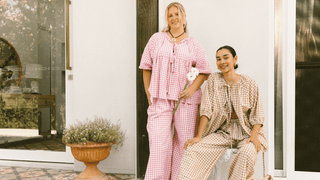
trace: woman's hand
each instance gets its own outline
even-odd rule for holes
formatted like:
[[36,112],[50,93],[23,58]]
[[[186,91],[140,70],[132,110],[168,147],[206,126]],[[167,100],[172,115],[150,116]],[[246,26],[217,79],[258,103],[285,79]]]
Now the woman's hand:
[[151,70],[145,70],[144,68],[143,72],[143,76],[144,86],[148,101],[149,106],[151,105],[150,96],[149,90],[148,90],[150,85],[150,81],[152,72]]
[[247,140],[247,144],[248,143],[252,142],[254,145],[258,153],[261,149],[261,143],[258,137],[258,133],[252,133],[251,137]]
[[186,99],[190,98],[193,94],[195,91],[191,88],[189,87],[187,88],[181,93],[179,98],[183,98]]
[[150,95],[149,91],[148,93],[147,91],[147,97],[149,106],[151,106]]
[[195,143],[198,143],[201,139],[201,137],[194,137],[196,138],[189,139],[184,145],[184,149],[188,148],[187,147],[187,146],[192,145]]
[[187,99],[191,97],[197,89],[201,86],[208,75],[204,74],[199,74],[193,82],[192,85],[187,88],[181,93],[179,98],[182,98]]

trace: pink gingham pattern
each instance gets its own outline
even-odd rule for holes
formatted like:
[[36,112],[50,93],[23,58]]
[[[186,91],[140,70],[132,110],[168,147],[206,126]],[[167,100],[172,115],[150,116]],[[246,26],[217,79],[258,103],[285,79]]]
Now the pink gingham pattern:
[[[177,180],[180,169],[181,159],[184,152],[184,143],[189,139],[194,137],[196,128],[198,113],[198,107],[201,101],[201,92],[200,87],[188,100],[182,99],[180,104],[174,116],[173,111],[176,105],[180,95],[187,81],[187,75],[193,67],[197,68],[200,74],[211,74],[211,69],[209,63],[201,46],[197,40],[191,37],[186,38],[177,44],[173,43],[165,31],[154,34],[150,39],[144,50],[139,68],[152,71],[150,86],[148,90],[150,94],[152,103],[148,110],[148,123],[147,128],[149,136],[150,148],[150,153],[145,180],[155,179],[168,180],[168,179]],[[172,139],[172,123],[174,123],[174,135]],[[190,82],[189,86],[194,83]]]
[[[206,74],[211,74],[211,69],[203,49],[200,44],[195,38],[191,37],[186,38],[177,44],[173,43],[166,32],[158,32],[151,37],[144,50],[139,68],[141,69],[152,70],[152,73],[149,91],[151,98],[158,98],[178,101],[179,96],[183,89],[183,88],[187,81],[187,75],[193,66],[199,70],[199,73]],[[199,88],[186,102],[190,104],[200,104],[201,100],[201,91]],[[182,102],[185,101],[183,98]],[[189,86],[193,83],[191,82]]]
[[[148,109],[148,122],[147,127],[149,138],[150,154],[146,173],[145,180],[166,180],[170,179],[170,173],[172,180],[178,179],[181,161],[184,151],[184,143],[189,139],[193,138],[195,135],[198,123],[196,120],[199,115],[198,112],[198,105],[193,104],[181,103],[180,104],[174,116],[172,116],[174,107],[176,106],[177,101],[160,99],[155,98],[152,104]],[[174,124],[174,136],[172,139],[172,120]]]

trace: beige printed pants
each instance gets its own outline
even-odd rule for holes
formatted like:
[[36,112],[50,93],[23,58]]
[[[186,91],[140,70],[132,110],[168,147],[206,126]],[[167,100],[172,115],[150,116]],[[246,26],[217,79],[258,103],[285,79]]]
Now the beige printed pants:
[[228,134],[217,132],[219,133],[213,133],[201,139],[200,142],[190,146],[185,150],[181,164],[180,172],[179,176],[179,180],[206,180],[210,175],[211,171],[214,166],[226,149],[230,148],[231,141],[233,142],[233,147],[239,148],[238,152],[234,157],[230,165],[228,179],[231,180],[245,180],[250,177],[254,174],[254,168],[257,157],[257,152],[253,143],[251,142],[247,144],[247,139],[237,140],[231,140]]

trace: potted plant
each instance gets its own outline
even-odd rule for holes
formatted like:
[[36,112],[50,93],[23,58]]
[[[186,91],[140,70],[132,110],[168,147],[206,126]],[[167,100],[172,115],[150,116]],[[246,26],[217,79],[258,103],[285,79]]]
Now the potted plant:
[[69,126],[64,131],[62,140],[65,144],[71,148],[71,151],[75,159],[82,162],[86,165],[86,169],[75,179],[107,179],[104,173],[101,172],[97,167],[99,162],[105,159],[109,156],[110,152],[117,151],[123,144],[125,137],[125,131],[120,130],[121,126],[120,121],[116,124],[111,123],[110,120],[100,117],[95,117],[93,121],[88,119],[84,122],[77,121],[77,123]]

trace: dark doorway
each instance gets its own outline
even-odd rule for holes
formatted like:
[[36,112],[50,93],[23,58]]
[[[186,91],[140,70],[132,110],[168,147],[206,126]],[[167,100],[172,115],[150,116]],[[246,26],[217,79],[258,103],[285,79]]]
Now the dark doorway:
[[295,170],[299,171],[320,172],[320,157],[318,153],[320,146],[320,138],[319,134],[320,124],[319,117],[320,119],[320,90],[320,41],[318,37],[320,36],[320,27],[319,23],[320,17],[320,0],[297,0],[296,23],[296,87],[295,120]]
[[137,144],[137,177],[140,179],[144,179],[145,174],[148,161],[149,153],[149,149],[148,134],[146,129],[147,121],[147,113],[148,103],[146,95],[144,88],[142,72],[138,67],[139,67],[140,62],[143,51],[149,39],[154,33],[158,32],[158,0],[137,0],[137,46],[136,73],[137,79],[136,83],[137,89],[136,88],[137,98]]

